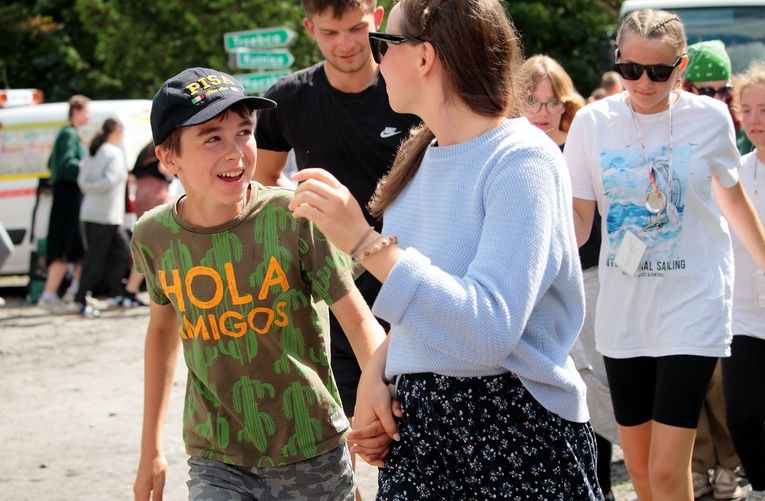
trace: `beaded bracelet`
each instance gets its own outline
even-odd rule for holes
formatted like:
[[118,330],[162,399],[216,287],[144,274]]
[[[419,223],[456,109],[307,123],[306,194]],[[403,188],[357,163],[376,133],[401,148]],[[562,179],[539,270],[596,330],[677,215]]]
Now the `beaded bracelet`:
[[358,264],[371,255],[390,245],[397,244],[398,240],[396,236],[380,236],[352,255],[352,261]]
[[373,226],[369,226],[369,227],[363,235],[358,241],[354,247],[350,250],[348,254],[352,256],[353,255],[359,250],[369,235],[370,233],[374,231],[374,227]]

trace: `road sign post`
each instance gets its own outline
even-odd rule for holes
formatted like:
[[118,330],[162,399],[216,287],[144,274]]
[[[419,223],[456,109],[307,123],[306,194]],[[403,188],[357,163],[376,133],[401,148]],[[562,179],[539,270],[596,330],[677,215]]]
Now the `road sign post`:
[[224,35],[224,47],[227,52],[233,52],[239,49],[252,49],[282,47],[289,46],[295,39],[297,35],[294,31],[284,26],[226,33]]
[[292,70],[284,69],[285,70],[280,70],[256,73],[240,74],[234,75],[244,87],[245,91],[249,94],[258,93],[262,93],[269,89],[279,78],[290,74]]
[[240,49],[229,54],[229,66],[234,69],[279,69],[288,68],[294,63],[295,59],[291,52],[287,49],[277,49],[254,51]]

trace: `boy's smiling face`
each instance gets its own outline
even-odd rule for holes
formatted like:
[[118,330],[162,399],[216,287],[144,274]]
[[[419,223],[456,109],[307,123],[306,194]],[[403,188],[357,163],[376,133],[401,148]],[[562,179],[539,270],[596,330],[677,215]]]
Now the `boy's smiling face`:
[[161,146],[157,148],[157,155],[170,173],[178,176],[187,195],[183,205],[182,220],[200,226],[214,226],[233,219],[243,208],[242,202],[254,173],[256,161],[256,142],[253,134],[255,121],[252,115],[244,117],[231,109],[206,123],[181,128],[179,152],[175,153]]

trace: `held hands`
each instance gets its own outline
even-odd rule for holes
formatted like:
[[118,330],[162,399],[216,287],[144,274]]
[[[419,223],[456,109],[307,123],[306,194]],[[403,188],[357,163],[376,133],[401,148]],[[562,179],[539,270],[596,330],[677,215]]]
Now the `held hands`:
[[297,218],[304,217],[314,223],[335,246],[344,252],[348,253],[366,231],[369,226],[358,203],[349,190],[332,175],[323,169],[309,168],[300,171],[292,175],[292,179],[299,184],[288,208],[293,211],[293,216]]
[[391,390],[383,380],[375,375],[364,372],[361,377],[357,393],[357,400],[353,422],[354,429],[348,436],[348,441],[354,444],[350,449],[351,453],[358,454],[364,461],[373,466],[385,467],[384,459],[390,450],[390,445],[393,440],[400,440],[398,429],[394,416],[401,418],[403,414],[399,402],[392,399]]

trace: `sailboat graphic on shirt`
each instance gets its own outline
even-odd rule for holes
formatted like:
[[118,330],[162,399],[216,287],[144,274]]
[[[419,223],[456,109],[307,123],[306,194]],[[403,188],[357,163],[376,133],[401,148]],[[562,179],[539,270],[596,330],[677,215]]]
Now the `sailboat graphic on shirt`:
[[[683,201],[683,187],[676,170],[672,168],[672,182],[669,181],[670,172],[669,163],[664,159],[649,159],[651,165],[650,170],[654,181],[653,185],[648,179],[645,183],[646,185],[645,196],[646,196],[658,189],[679,212]],[[666,208],[657,214],[654,220],[650,222],[647,228],[656,226],[661,227],[667,224],[670,224],[669,209]]]
[[[625,233],[631,231],[647,244],[644,261],[670,261],[677,258],[679,242],[683,227],[686,189],[690,170],[692,150],[690,146],[674,146],[671,182],[670,176],[668,146],[663,145],[647,148],[648,166],[641,150],[636,148],[604,149],[600,155],[603,187],[608,206],[606,226],[610,249],[608,259],[613,260]],[[655,215],[646,208],[646,195],[655,189],[650,181],[649,172],[653,174],[654,183],[676,208],[678,217],[676,224],[672,224],[665,208]]]

